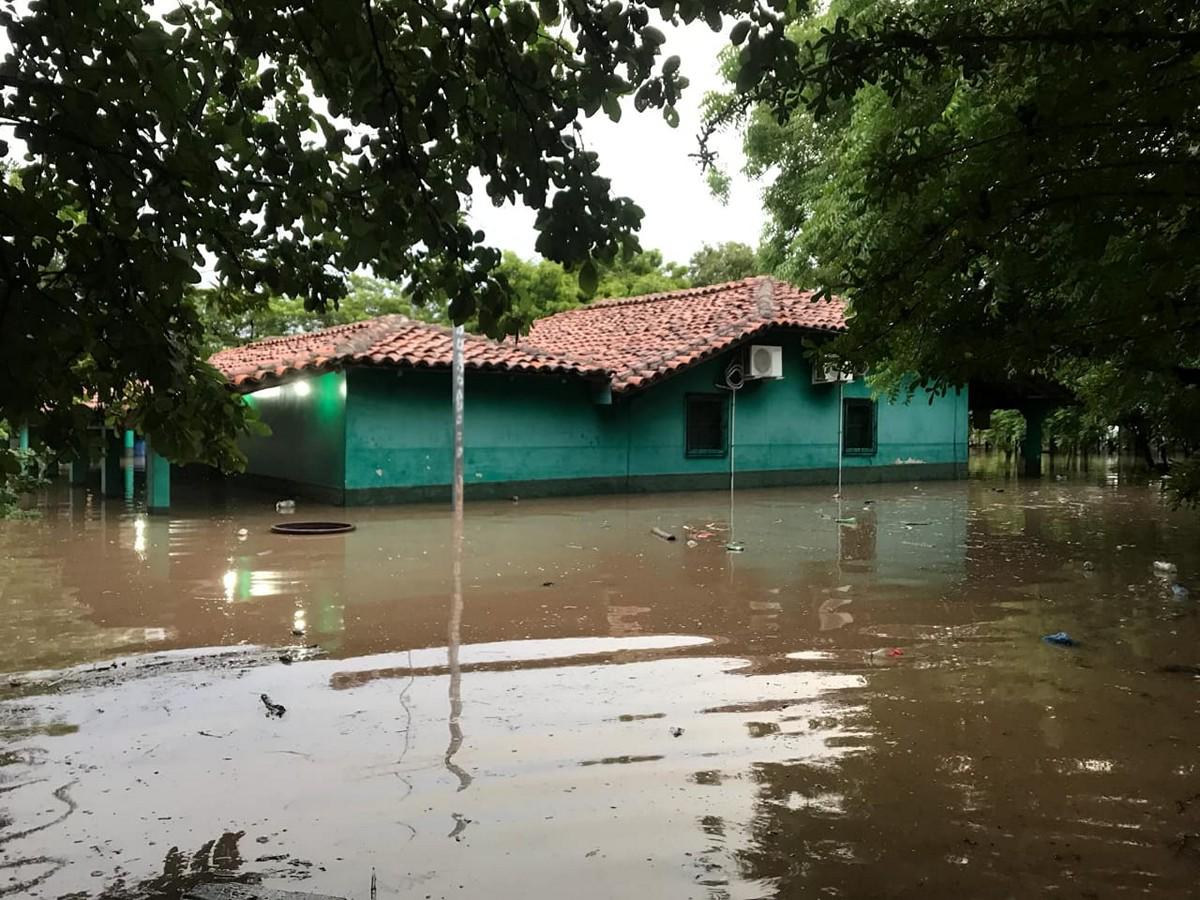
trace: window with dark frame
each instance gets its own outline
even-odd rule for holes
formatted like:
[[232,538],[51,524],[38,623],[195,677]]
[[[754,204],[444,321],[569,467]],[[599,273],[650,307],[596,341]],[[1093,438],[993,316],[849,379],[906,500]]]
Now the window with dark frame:
[[876,402],[869,399],[844,399],[843,404],[843,455],[870,455],[876,452]]
[[727,454],[726,397],[721,394],[689,394],[686,398],[685,453],[686,457],[723,457]]

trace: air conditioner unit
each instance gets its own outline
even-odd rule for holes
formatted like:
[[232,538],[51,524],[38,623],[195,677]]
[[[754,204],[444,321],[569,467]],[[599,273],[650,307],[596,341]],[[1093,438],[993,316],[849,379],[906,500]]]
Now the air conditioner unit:
[[751,345],[749,349],[745,374],[746,379],[779,379],[783,377],[783,369],[782,350],[781,346],[759,345]]
[[821,384],[848,383],[854,381],[854,376],[852,372],[843,370],[836,362],[829,360],[814,362],[812,369],[812,384]]

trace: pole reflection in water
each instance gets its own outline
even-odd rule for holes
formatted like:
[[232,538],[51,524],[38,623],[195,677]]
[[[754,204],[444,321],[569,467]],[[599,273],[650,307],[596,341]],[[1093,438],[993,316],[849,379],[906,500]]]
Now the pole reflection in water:
[[454,511],[453,541],[453,588],[448,625],[448,636],[447,651],[449,675],[449,698],[450,708],[448,724],[450,738],[444,758],[445,767],[459,779],[459,791],[466,789],[471,783],[472,777],[452,760],[463,744],[463,734],[460,722],[462,710],[461,685],[461,670],[459,661],[460,633],[463,605],[462,578],[463,530],[462,506]]

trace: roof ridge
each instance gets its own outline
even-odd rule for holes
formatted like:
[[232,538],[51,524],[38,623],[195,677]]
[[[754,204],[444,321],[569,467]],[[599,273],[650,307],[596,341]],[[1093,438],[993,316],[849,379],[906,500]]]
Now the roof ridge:
[[588,303],[544,317],[549,318],[567,313],[587,312],[592,310],[652,303],[691,296],[699,296],[711,293],[718,293],[739,285],[771,278],[766,275],[758,275],[722,283],[677,289],[672,291],[662,291],[628,297],[605,298]]
[[217,353],[253,346],[271,346],[300,339],[358,331],[391,319],[412,320],[400,314],[385,314],[385,315],[349,322],[309,331],[300,331],[282,335],[276,335],[258,339],[249,342],[232,348],[225,348]]
[[[540,347],[535,344],[523,343],[514,337],[512,347],[520,351],[539,358],[570,363],[607,372],[608,370],[604,365],[596,361]],[[407,324],[419,329],[452,335],[454,327],[437,323],[405,318]],[[491,345],[506,345],[507,337],[497,340],[486,335],[464,331],[465,342],[481,342]]]
[[776,284],[774,279],[768,276],[761,279],[757,285],[754,296],[759,316],[765,319],[771,319],[774,315],[774,300]]

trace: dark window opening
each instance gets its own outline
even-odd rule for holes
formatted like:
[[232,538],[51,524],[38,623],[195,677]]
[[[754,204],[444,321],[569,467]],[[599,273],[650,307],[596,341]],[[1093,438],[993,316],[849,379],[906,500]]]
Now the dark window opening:
[[725,455],[727,450],[726,413],[726,397],[718,394],[693,394],[686,397],[686,433],[685,452],[687,457],[720,457]]
[[845,399],[843,403],[843,454],[848,455],[869,455],[876,452],[876,429],[875,402],[868,399]]

